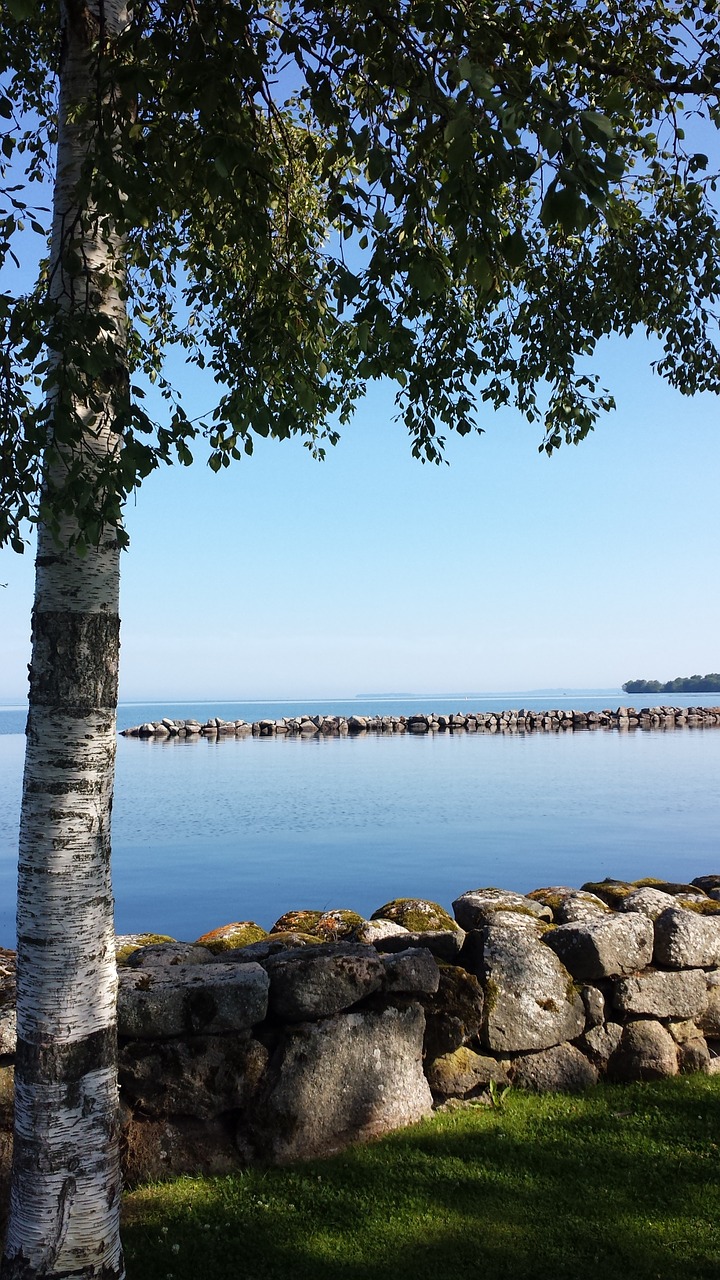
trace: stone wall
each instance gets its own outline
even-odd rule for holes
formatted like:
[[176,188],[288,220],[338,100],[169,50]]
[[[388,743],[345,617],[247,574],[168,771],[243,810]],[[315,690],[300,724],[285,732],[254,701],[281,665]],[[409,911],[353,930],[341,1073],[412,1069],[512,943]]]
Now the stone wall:
[[639,709],[624,707],[594,711],[558,709],[544,711],[519,709],[490,712],[465,711],[445,714],[423,713],[407,716],[330,716],[318,714],[250,722],[212,717],[203,724],[196,720],[164,718],[125,729],[122,736],[161,739],[192,739],[198,737],[301,737],[357,735],[362,734],[492,732],[527,733],[536,731],[619,730],[695,727],[711,727],[720,725],[720,707],[690,707],[656,706]]
[[[191,944],[144,935],[118,938],[120,1073],[125,1170],[128,1182],[185,1172],[227,1172],[249,1162],[285,1163],[331,1153],[416,1120],[450,1099],[477,1099],[506,1084],[533,1090],[583,1090],[603,1078],[621,1082],[720,1069],[720,876],[704,876],[687,885],[655,881],[630,883],[608,880],[578,889],[551,886],[523,895],[493,888],[471,890],[454,901],[454,919],[435,903],[407,898],[382,905],[368,921],[350,911],[295,911],[282,917],[268,934],[250,921],[225,925]],[[0,1163],[7,1170],[15,1041],[13,952],[0,952]]]

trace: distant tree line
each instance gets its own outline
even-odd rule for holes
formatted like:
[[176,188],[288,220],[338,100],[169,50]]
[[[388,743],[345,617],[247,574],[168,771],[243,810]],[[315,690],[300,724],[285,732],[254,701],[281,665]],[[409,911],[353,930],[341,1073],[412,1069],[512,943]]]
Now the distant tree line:
[[632,693],[701,693],[720,692],[720,673],[709,673],[704,676],[698,674],[687,677],[679,677],[665,683],[661,683],[655,680],[630,680],[622,685],[623,692]]

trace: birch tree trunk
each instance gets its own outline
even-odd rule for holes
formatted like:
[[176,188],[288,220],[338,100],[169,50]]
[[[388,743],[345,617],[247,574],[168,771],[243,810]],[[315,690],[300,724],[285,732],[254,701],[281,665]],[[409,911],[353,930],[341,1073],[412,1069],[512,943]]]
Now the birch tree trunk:
[[[116,735],[119,548],[111,530],[81,557],[72,546],[75,525],[66,518],[57,537],[41,525],[38,535],[29,711],[21,825],[18,903],[18,1036],[15,1088],[15,1127],[10,1220],[1,1272],[3,1280],[33,1280],[37,1277],[121,1279],[125,1273],[119,1235],[120,1184],[117,1111],[116,980],[110,858],[110,826]],[[50,291],[70,324],[77,309],[103,317],[116,366],[94,382],[91,395],[77,394],[72,408],[84,425],[79,455],[91,484],[98,465],[120,446],[114,427],[118,385],[125,382],[125,318],[122,283],[122,246],[90,208],[78,206],[77,186],[92,134],[77,122],[75,108],[97,94],[97,48],[126,22],[126,13],[115,0],[62,4],[63,51]],[[46,478],[67,460],[53,433],[53,412],[49,437],[56,440]],[[68,352],[50,352],[59,362]]]

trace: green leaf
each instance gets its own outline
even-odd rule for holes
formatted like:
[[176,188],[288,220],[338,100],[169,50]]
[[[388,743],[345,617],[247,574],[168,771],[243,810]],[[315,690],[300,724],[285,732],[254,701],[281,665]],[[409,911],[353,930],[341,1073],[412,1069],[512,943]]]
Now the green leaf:
[[606,142],[615,138],[615,130],[611,120],[601,113],[593,110],[582,111],[580,117],[587,135],[591,137],[596,141]]

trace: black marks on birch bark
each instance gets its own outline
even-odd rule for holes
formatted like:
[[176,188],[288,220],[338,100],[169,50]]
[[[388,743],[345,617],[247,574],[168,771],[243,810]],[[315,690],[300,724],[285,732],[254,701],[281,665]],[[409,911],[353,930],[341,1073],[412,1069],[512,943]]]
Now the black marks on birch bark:
[[117,701],[120,620],[116,614],[80,613],[61,611],[40,612],[36,610],[33,617],[33,660],[30,671],[30,702],[40,706],[62,708],[64,714],[80,716],[100,707],[114,708]]

